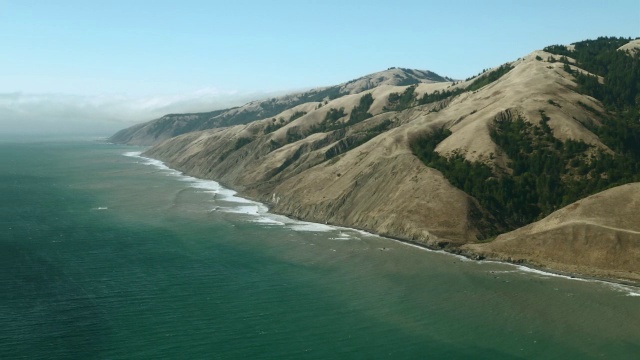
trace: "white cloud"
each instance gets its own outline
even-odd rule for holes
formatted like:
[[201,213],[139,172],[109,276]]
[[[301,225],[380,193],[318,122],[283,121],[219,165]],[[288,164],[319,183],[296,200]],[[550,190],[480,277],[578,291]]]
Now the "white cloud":
[[0,133],[44,133],[61,134],[68,133],[103,134],[108,135],[120,129],[142,122],[154,119],[169,113],[201,112],[241,105],[249,101],[273,95],[264,93],[242,93],[235,91],[224,91],[208,87],[191,93],[142,97],[130,97],[118,95],[83,96],[78,95],[54,94],[0,93]]

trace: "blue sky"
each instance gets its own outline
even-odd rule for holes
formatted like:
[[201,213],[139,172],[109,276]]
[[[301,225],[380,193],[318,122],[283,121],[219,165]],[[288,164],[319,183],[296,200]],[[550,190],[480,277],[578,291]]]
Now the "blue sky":
[[[154,101],[161,106],[171,99],[193,97],[219,99],[220,104],[265,94],[339,83],[393,66],[426,69],[454,78],[466,78],[485,68],[496,66],[551,44],[572,42],[600,36],[640,37],[640,0],[596,1],[515,1],[346,1],[248,1],[244,0],[226,1],[63,1],[0,0],[0,36],[2,47],[0,59],[0,94],[47,94],[65,98],[69,103],[78,98],[90,101],[100,98],[136,100],[151,108]],[[194,110],[217,104],[203,100]],[[134,116],[145,117],[143,111]]]

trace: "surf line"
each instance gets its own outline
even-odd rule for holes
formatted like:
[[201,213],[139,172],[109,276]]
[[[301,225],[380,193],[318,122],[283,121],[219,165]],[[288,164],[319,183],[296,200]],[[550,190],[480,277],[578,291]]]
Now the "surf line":
[[[425,251],[452,256],[463,261],[472,261],[479,264],[492,263],[509,265],[523,272],[540,275],[546,277],[552,277],[603,284],[614,290],[625,292],[629,296],[640,297],[640,289],[627,285],[599,279],[594,279],[583,277],[578,274],[566,275],[538,269],[524,265],[492,260],[475,260],[460,254],[451,253],[444,250],[433,249],[421,244],[409,241],[380,235],[360,229],[312,222],[295,219],[282,215],[270,213],[265,204],[238,196],[236,191],[225,188],[216,181],[201,179],[187,175],[180,171],[171,168],[162,161],[143,156],[141,151],[123,152],[124,156],[136,158],[143,160],[142,164],[155,167],[177,177],[181,180],[190,182],[193,188],[201,189],[222,196],[221,200],[244,205],[245,211],[242,211],[243,206],[219,211],[244,214],[260,217],[255,222],[264,224],[285,226],[295,231],[324,232],[338,230],[355,232],[364,236],[381,238]],[[246,210],[248,203],[252,206],[251,211]]]
[[169,167],[162,161],[143,156],[141,151],[123,153],[124,156],[140,159],[139,163],[143,165],[152,166],[167,173],[167,175],[174,176],[180,181],[187,182],[192,188],[216,195],[216,200],[236,204],[238,205],[234,207],[217,206],[210,210],[251,216],[257,218],[251,222],[272,226],[285,226],[295,231],[318,232],[327,232],[341,229],[350,230],[331,225],[316,223],[294,219],[278,214],[270,213],[267,206],[263,203],[238,196],[236,191],[224,187],[216,181],[201,179],[184,174],[184,173]]

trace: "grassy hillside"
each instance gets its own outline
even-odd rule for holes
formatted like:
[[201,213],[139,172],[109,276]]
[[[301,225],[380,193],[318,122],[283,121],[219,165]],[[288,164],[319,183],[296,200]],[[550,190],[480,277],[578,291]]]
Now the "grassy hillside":
[[[474,162],[466,160],[462,154],[443,156],[435,151],[437,145],[452,133],[446,129],[440,129],[414,140],[411,145],[414,153],[428,166],[440,170],[452,184],[474,197],[499,220],[499,224],[487,231],[486,236],[493,236],[506,230],[512,230],[540,219],[558,209],[584,197],[621,184],[640,181],[640,117],[638,112],[640,81],[640,55],[616,50],[630,40],[613,38],[601,38],[577,43],[572,51],[558,45],[544,49],[561,56],[547,60],[564,62],[566,71],[573,75],[577,84],[576,91],[596,98],[605,105],[606,112],[600,113],[586,105],[582,105],[601,119],[601,124],[588,126],[612,151],[606,151],[579,140],[559,140],[554,135],[544,110],[539,110],[539,119],[526,119],[521,116],[494,120],[491,126],[490,136],[493,141],[510,159],[505,170],[491,165],[491,160]],[[547,100],[551,105],[560,106],[551,100]]]
[[347,95],[356,94],[384,85],[395,86],[401,86],[428,83],[446,82],[451,81],[432,72],[400,68],[391,68],[387,70],[367,75],[338,85],[319,88],[269,99],[254,101],[238,107],[202,113],[186,114],[170,114],[143,124],[136,125],[130,128],[121,130],[110,138],[111,142],[144,145],[155,144],[173,137],[186,133],[249,123],[259,120],[271,118],[279,118],[270,131],[286,123],[280,118],[280,114],[294,108],[306,113],[311,110],[322,106],[334,100]]

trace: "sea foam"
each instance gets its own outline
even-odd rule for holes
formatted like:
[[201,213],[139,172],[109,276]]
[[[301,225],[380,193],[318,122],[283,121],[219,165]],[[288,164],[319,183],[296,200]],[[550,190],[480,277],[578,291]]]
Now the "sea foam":
[[134,151],[132,152],[127,152],[123,153],[124,156],[131,157],[141,157],[139,156],[143,153],[139,151]]

